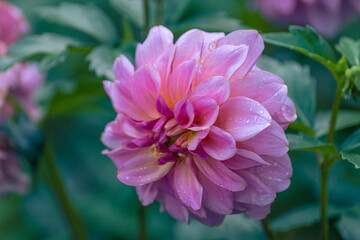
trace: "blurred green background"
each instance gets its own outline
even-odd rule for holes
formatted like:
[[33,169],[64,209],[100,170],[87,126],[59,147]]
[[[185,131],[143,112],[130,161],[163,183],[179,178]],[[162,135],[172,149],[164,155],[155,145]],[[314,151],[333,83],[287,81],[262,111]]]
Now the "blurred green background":
[[[90,59],[91,64],[104,65],[98,75],[89,69],[88,51],[69,52],[65,60],[61,62],[48,72],[45,86],[37,97],[44,108],[49,114],[43,124],[44,134],[55,152],[55,158],[70,198],[84,221],[91,239],[137,239],[139,229],[138,214],[140,204],[136,195],[135,188],[123,185],[116,178],[116,170],[111,160],[100,154],[104,147],[100,141],[101,134],[106,124],[115,118],[115,113],[108,98],[102,88],[102,80],[106,78],[113,56],[105,56],[95,63]],[[27,166],[28,172],[33,175],[31,191],[25,196],[10,194],[0,200],[0,239],[70,239],[71,235],[63,214],[52,192],[44,182],[47,173],[39,157],[37,166],[32,170]],[[278,196],[272,207],[270,217],[274,228],[279,234],[280,239],[318,239],[319,233],[318,195],[320,182],[319,171],[315,154],[310,152],[290,152],[294,171],[290,188]],[[223,31],[228,32],[242,28],[254,28],[262,32],[286,31],[287,26],[277,26],[262,17],[261,14],[244,1],[228,0],[199,0],[189,1],[163,0],[163,7],[161,23],[173,30],[176,37],[188,29],[196,27],[209,31]],[[155,203],[148,207],[147,226],[150,239],[266,239],[260,223],[241,215],[227,217],[222,227],[208,228],[194,221],[189,225],[175,221],[166,213],[159,213],[159,203]],[[331,171],[329,184],[331,228],[331,239],[342,239],[339,233],[346,239],[352,239],[352,231],[359,231],[356,227],[360,222],[360,171],[345,161],[339,161]],[[330,108],[335,90],[335,82],[325,68],[310,59],[285,49],[265,45],[265,54],[273,57],[280,61],[295,61],[301,64],[296,67],[305,70],[304,78],[298,81],[316,81],[304,92],[316,95],[316,110],[326,110]],[[119,6],[123,1],[112,0],[72,1],[84,5],[90,2],[103,10],[113,21],[116,34],[116,41],[106,45],[129,56],[134,56],[135,42],[143,41],[144,33],[136,21],[137,16],[128,17]],[[46,21],[39,15],[39,8],[43,6],[58,6],[64,1],[56,0],[15,0],[10,2],[21,8],[32,26],[31,34],[40,34],[50,32],[70,36],[80,41],[86,46],[98,46],[99,42],[92,37],[68,27]],[[328,41],[333,44],[337,42],[340,36],[347,36],[356,39],[360,38],[360,20],[348,26],[336,37]],[[338,131],[336,141],[340,144],[357,126]],[[344,109],[360,110],[360,104],[347,99],[343,104]],[[152,25],[156,22],[156,1],[150,1],[151,7]]]

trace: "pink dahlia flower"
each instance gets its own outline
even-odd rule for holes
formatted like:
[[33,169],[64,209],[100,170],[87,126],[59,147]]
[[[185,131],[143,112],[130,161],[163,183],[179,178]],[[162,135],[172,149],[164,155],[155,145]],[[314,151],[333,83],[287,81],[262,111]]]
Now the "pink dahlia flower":
[[18,8],[4,1],[0,1],[0,56],[5,54],[7,47],[13,44],[23,35],[29,30],[29,26],[22,13]]
[[7,193],[14,192],[21,194],[23,194],[27,191],[29,183],[29,177],[20,170],[19,162],[16,155],[6,143],[6,138],[0,135],[0,197]]
[[4,72],[0,72],[0,122],[10,115],[11,115],[13,107],[12,104],[6,101],[6,97],[10,94],[18,101],[28,115],[33,121],[39,121],[42,115],[40,108],[33,100],[35,92],[39,90],[43,81],[44,77],[38,70],[38,65],[35,63],[19,63]]
[[331,36],[335,34],[337,30],[341,29],[344,24],[354,19],[360,12],[360,0],[280,0],[282,1],[274,0],[256,0],[255,2],[263,11],[267,15],[271,18],[283,23],[285,22],[293,24],[299,24],[303,25],[308,24],[312,26],[321,33],[327,36]]
[[128,185],[136,186],[139,198],[145,206],[157,199],[161,204],[161,209],[166,211],[175,218],[187,222],[190,216],[208,225],[219,225],[223,220],[225,215],[243,213],[256,219],[263,219],[268,213],[277,193],[289,187],[292,170],[290,160],[287,154],[288,144],[284,131],[288,124],[296,119],[294,104],[287,96],[287,88],[279,77],[271,73],[263,71],[254,65],[263,51],[264,45],[261,37],[255,30],[241,30],[233,32],[226,36],[222,33],[209,33],[198,30],[191,30],[185,33],[173,45],[173,34],[164,26],[157,26],[152,28],[143,44],[138,44],[136,51],[136,69],[123,54],[114,63],[115,82],[105,81],[104,86],[118,115],[115,120],[107,125],[102,137],[103,143],[110,149],[103,152],[113,160],[118,169],[117,176],[120,181]]

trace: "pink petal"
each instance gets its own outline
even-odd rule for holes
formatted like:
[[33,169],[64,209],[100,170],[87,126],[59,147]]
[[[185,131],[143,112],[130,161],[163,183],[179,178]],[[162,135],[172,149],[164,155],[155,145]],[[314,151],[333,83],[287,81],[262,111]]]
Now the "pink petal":
[[281,107],[278,112],[276,112],[274,117],[273,118],[284,130],[287,128],[290,123],[294,122],[297,118],[295,105],[289,97],[286,97],[284,104]]
[[183,62],[191,60],[193,60],[197,61],[200,57],[204,42],[203,32],[197,29],[193,29],[193,30],[188,31],[181,35],[175,44],[176,46],[176,50],[175,57],[173,63],[173,69],[174,69]]
[[253,152],[243,149],[237,149],[237,154],[233,157],[230,159],[223,161],[223,162],[228,168],[236,170],[245,169],[257,166],[264,165],[269,165],[269,163],[265,162],[260,156]]
[[199,180],[204,189],[203,196],[203,203],[206,208],[216,213],[221,214],[227,215],[232,213],[232,210],[234,206],[233,203],[233,193],[225,189],[218,186],[208,179],[205,175],[200,172],[199,173]]
[[168,194],[164,193],[161,195],[163,195],[160,201],[163,202],[163,206],[172,217],[180,221],[188,222],[189,220],[189,213],[188,211],[180,201],[174,197]]
[[113,105],[117,113],[121,113],[124,114],[132,119],[137,121],[141,121],[150,120],[151,118],[146,114],[137,106],[135,104],[133,99],[132,98],[131,94],[124,85],[127,85],[122,82],[119,81],[115,82],[108,81],[104,81],[103,83],[105,91],[106,91],[110,98]]
[[148,35],[145,41],[141,44],[137,45],[135,57],[136,61],[136,69],[145,64],[154,64],[157,60],[169,47],[173,45],[173,35],[171,31],[166,28],[162,26],[155,26],[150,30]]
[[188,150],[193,151],[197,148],[201,141],[209,134],[210,130],[209,128],[195,132],[192,132],[192,136],[193,135],[188,141],[189,141],[188,146]]
[[170,117],[174,117],[172,116],[174,115],[172,110],[171,109],[165,101],[163,97],[162,96],[158,96],[158,98],[156,100],[156,108],[158,112],[164,116]]
[[278,157],[282,156],[288,152],[288,142],[286,138],[285,134],[282,128],[274,121],[272,121],[272,124],[267,128],[249,140],[238,143],[238,147],[247,149],[256,153],[260,155],[265,155]]
[[178,124],[183,128],[188,128],[193,122],[195,115],[193,106],[191,102],[190,101],[182,100],[175,105],[174,112],[175,118]]
[[113,71],[115,76],[117,80],[123,81],[127,83],[130,88],[131,84],[131,81],[134,74],[134,67],[130,61],[123,55],[120,55],[115,61],[113,67]]
[[175,46],[170,46],[170,47],[166,49],[164,53],[158,58],[154,66],[156,68],[160,75],[161,81],[161,89],[160,93],[166,101],[166,102],[170,102],[170,100],[167,91],[167,85],[168,77],[170,73],[171,67],[175,53]]
[[207,136],[201,143],[202,146],[207,153],[212,157],[218,160],[225,160],[230,158],[234,156],[237,152],[236,145],[234,138],[228,133],[217,127],[213,126],[210,128],[210,132]]
[[133,83],[131,91],[132,97],[137,106],[141,109],[148,115],[153,118],[157,118],[161,116],[156,109],[156,100],[160,92],[161,82],[159,74],[155,68],[150,66],[141,66],[135,73],[133,79]]
[[174,164],[170,162],[163,165],[158,165],[157,158],[152,152],[151,148],[143,148],[141,149],[130,150],[126,149],[120,149],[112,151],[104,151],[104,154],[108,155],[113,161],[118,168],[118,174],[117,176],[120,181],[128,185],[133,186],[139,186],[153,182],[158,180],[167,174]]
[[203,189],[196,177],[189,166],[187,165],[186,161],[182,160],[177,162],[175,166],[174,175],[174,187],[176,192],[183,204],[195,210],[199,210],[201,206]]
[[194,162],[195,162],[197,166],[204,175],[214,183],[219,186],[223,188],[227,189],[231,191],[240,191],[244,189],[246,185],[246,183],[243,178],[242,178],[235,173],[233,172],[229,169],[222,163],[221,162],[211,158],[204,160],[196,158],[194,158]]
[[248,185],[247,186],[243,191],[237,192],[235,194],[235,198],[237,202],[245,203],[248,204],[252,204],[260,206],[264,206],[270,204],[275,200],[276,194],[274,190],[266,185],[258,178],[254,175],[246,171],[239,171],[238,174],[242,176],[245,180]]
[[132,140],[132,139],[134,139],[124,134],[122,130],[118,125],[116,120],[107,124],[105,130],[102,135],[101,140],[104,144],[105,145],[110,148],[118,148],[123,146],[121,145],[125,142]]
[[193,122],[193,124],[190,130],[197,131],[202,130],[211,126],[214,124],[217,118],[219,111],[219,107],[217,103],[213,98],[207,97],[197,97],[190,99],[190,100],[194,108],[195,116]]
[[272,165],[267,166],[257,167],[250,170],[254,174],[260,179],[267,185],[272,188],[277,192],[280,192],[285,190],[289,187],[290,183],[290,178],[292,175],[292,171],[291,162],[289,157],[286,153],[283,157],[275,157],[265,156],[263,158]]
[[264,48],[264,43],[260,35],[257,31],[253,30],[239,30],[231,33],[226,36],[219,41],[218,44],[219,47],[229,45],[233,45],[240,46],[244,44],[248,47],[248,50],[245,61],[238,67],[233,75],[232,74],[231,80],[242,79],[253,67],[257,61],[261,54]]
[[143,206],[146,206],[152,204],[155,199],[158,193],[158,189],[157,182],[155,182],[141,186],[137,186],[136,189],[139,199],[142,203]]
[[280,108],[285,101],[287,94],[287,87],[283,84],[283,80],[279,77],[274,74],[268,72],[262,71],[251,71],[244,79],[240,80],[235,80],[230,83],[231,89],[231,93],[230,97],[242,96],[247,97],[256,101],[262,104],[267,110],[272,117]]
[[202,60],[206,58],[209,54],[217,48],[217,44],[219,40],[225,36],[225,34],[221,32],[207,33],[209,32],[203,32],[204,42],[201,57]]
[[232,135],[236,141],[243,141],[249,139],[257,134],[266,128],[271,124],[271,118],[269,114],[265,108],[259,103],[251,99],[244,97],[236,97],[230,99],[223,104],[220,108],[219,116],[217,120],[216,125]]
[[191,214],[191,217],[204,224],[208,226],[219,226],[223,221],[225,217],[226,216],[222,214],[218,214],[214,212],[208,210],[207,212],[206,210],[206,217],[204,218],[199,217],[195,215]]
[[193,58],[193,60],[186,61],[177,66],[173,72],[171,74],[169,78],[168,85],[168,92],[173,104],[173,106],[179,101],[185,98],[189,92],[193,77],[195,68],[196,66],[196,62]]
[[240,208],[245,214],[246,215],[256,220],[260,220],[265,218],[270,212],[271,208],[271,205],[261,206],[249,204],[236,203],[236,207]]
[[239,46],[229,45],[224,45],[217,48],[212,52],[208,56],[204,61],[201,70],[202,71],[201,78],[203,80],[215,76],[223,76],[226,78],[230,78],[233,74],[244,62],[246,58],[248,50],[248,47],[244,45]]
[[210,97],[216,100],[217,104],[219,105],[226,101],[229,97],[230,93],[230,87],[229,83],[224,77],[220,76],[214,76],[203,81],[193,89],[189,96],[190,100],[191,98],[200,97],[204,97],[202,96]]

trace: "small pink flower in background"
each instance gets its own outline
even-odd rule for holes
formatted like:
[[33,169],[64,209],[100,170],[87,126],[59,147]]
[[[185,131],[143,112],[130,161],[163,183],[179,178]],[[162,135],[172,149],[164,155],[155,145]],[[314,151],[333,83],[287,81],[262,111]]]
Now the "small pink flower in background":
[[29,26],[20,9],[4,1],[0,1],[0,57],[2,52],[4,55],[4,45],[9,46],[13,44],[22,36],[29,31]]
[[17,100],[29,117],[31,119],[34,121],[38,121],[42,118],[42,113],[40,107],[35,103],[33,99],[35,94],[40,88],[42,84],[44,79],[44,75],[40,74],[38,70],[38,65],[35,63],[19,63],[4,72],[0,72],[0,108],[7,104],[9,109],[11,108],[10,103],[6,103],[5,99],[8,94],[11,94]]
[[227,214],[243,213],[256,219],[263,219],[270,211],[270,206],[276,197],[276,193],[288,188],[292,171],[291,163],[287,153],[289,145],[283,130],[296,119],[294,103],[287,97],[287,89],[282,79],[271,73],[263,71],[254,65],[264,49],[262,37],[255,30],[241,30],[233,32],[226,36],[222,33],[209,33],[198,30],[191,30],[185,33],[173,45],[173,35],[168,29],[162,26],[153,27],[143,44],[138,44],[136,51],[136,69],[122,54],[114,63],[115,82],[105,81],[104,86],[118,115],[115,121],[108,124],[102,137],[103,143],[110,149],[103,152],[113,160],[118,170],[117,178],[126,185],[136,186],[139,198],[145,206],[157,199],[161,204],[161,209],[166,211],[176,219],[188,222],[190,216],[208,225],[219,225]]
[[7,140],[4,136],[0,136],[0,197],[10,192],[15,192],[21,194],[25,194],[28,188],[30,180],[28,176],[22,172],[20,168],[20,164],[16,154],[7,144]]
[[332,36],[346,24],[360,15],[360,0],[280,0],[282,1],[274,0],[256,0],[255,3],[269,17],[282,23],[297,24],[303,25],[307,24],[312,26],[322,34],[328,36]]
[[[34,101],[34,94],[40,87],[45,77],[39,73],[37,63],[18,63],[13,66],[4,72],[0,72],[0,128],[14,113],[16,109],[12,102],[8,100],[10,96],[20,105],[32,121],[37,121],[41,119],[41,111],[39,107]],[[9,138],[0,131],[0,196],[10,192],[25,193],[28,187],[30,180],[28,176],[21,171],[19,157],[13,148],[8,144]],[[9,47],[13,44],[24,34],[29,30],[29,26],[19,9],[12,5],[0,0],[0,57],[6,55]]]
[[[18,63],[6,71],[0,73],[0,123],[12,114],[12,105],[6,101],[7,96],[10,94],[14,96],[32,120],[37,121],[41,119],[41,113],[40,109],[33,100],[33,95],[40,87],[43,81],[44,77],[43,75],[39,73],[37,63]],[[21,36],[28,32],[29,26],[20,9],[4,1],[0,1],[0,57],[6,55],[7,51],[10,46],[18,41]]]

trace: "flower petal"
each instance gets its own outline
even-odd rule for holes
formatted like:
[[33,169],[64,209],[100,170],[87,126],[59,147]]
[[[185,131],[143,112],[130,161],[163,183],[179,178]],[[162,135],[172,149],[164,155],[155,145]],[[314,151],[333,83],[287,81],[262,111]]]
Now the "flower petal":
[[136,191],[140,201],[141,201],[143,206],[146,206],[152,204],[155,199],[159,191],[158,190],[157,182],[153,182],[142,186],[138,186],[136,187]]
[[289,124],[295,121],[297,117],[296,113],[296,109],[294,104],[290,98],[288,97],[286,97],[285,101],[281,108],[280,108],[278,112],[276,112],[274,117],[272,118],[285,130],[288,126]]
[[231,89],[231,93],[230,97],[242,96],[247,97],[256,101],[262,104],[267,110],[272,117],[281,107],[285,101],[287,94],[287,88],[284,84],[282,79],[274,74],[267,72],[259,70],[260,71],[251,71],[244,79],[240,80],[235,80],[230,83]]
[[257,167],[250,170],[254,174],[260,179],[267,185],[272,188],[277,192],[280,192],[285,190],[289,187],[290,183],[290,178],[292,175],[292,171],[291,162],[289,157],[286,153],[283,157],[275,157],[265,156],[263,158],[272,165],[267,166]]
[[237,173],[243,177],[248,185],[247,186],[243,191],[237,192],[235,194],[235,198],[237,202],[245,203],[248,204],[252,204],[260,206],[264,206],[270,204],[275,200],[276,194],[274,190],[266,185],[258,178],[253,174],[252,174],[247,171],[238,171]]
[[168,85],[168,93],[171,99],[173,104],[172,107],[179,101],[185,98],[189,92],[193,77],[196,65],[196,61],[194,59],[192,60],[186,61],[178,65],[175,69],[171,74],[169,78]]
[[229,169],[222,163],[221,162],[211,158],[205,160],[197,158],[194,158],[194,162],[195,162],[197,166],[204,175],[214,183],[219,186],[223,188],[227,189],[231,191],[240,191],[244,189],[246,185],[246,184],[245,180],[235,173],[233,172]]
[[188,211],[181,202],[181,201],[174,197],[168,194],[164,193],[163,193],[161,199],[160,197],[160,202],[164,203],[163,204],[163,206],[170,215],[174,218],[180,221],[188,222],[189,220],[189,213]]
[[150,148],[141,148],[139,149],[132,150],[124,149],[119,149],[112,151],[104,151],[104,154],[108,155],[113,161],[118,168],[118,174],[117,176],[120,181],[128,185],[133,186],[139,186],[153,182],[158,180],[167,174],[170,169],[171,169],[173,165],[172,161],[163,165],[158,165],[157,158],[152,152]]
[[264,161],[260,156],[253,152],[243,149],[237,149],[237,152],[235,156],[230,159],[223,161],[223,162],[228,168],[236,170],[245,169],[257,166],[266,165],[270,165],[270,164]]
[[249,139],[257,134],[266,128],[271,124],[271,117],[265,108],[259,103],[251,99],[244,97],[236,97],[230,99],[223,104],[220,108],[219,116],[215,125],[221,128],[232,135],[236,141],[243,141]]
[[187,164],[186,161],[182,160],[177,162],[174,169],[174,187],[176,192],[183,204],[195,210],[197,210],[201,208],[202,197],[203,189],[197,179],[195,175]]
[[265,155],[277,157],[281,157],[288,152],[288,141],[282,128],[274,121],[272,121],[271,125],[261,132],[249,140],[238,143],[238,147],[247,149],[256,153],[260,155]]
[[214,124],[218,116],[219,111],[219,107],[217,103],[213,98],[207,97],[197,97],[190,99],[190,100],[194,108],[195,117],[194,118],[193,124],[191,128],[189,128],[190,130],[197,131],[202,130],[211,126]]
[[201,141],[201,144],[205,151],[212,157],[218,160],[225,160],[230,158],[234,156],[237,152],[236,145],[234,138],[228,133],[218,127],[212,126],[210,129],[210,133],[208,134],[206,138]]
[[166,102],[162,96],[158,96],[156,100],[156,108],[158,112],[164,116],[169,117],[173,117],[174,113],[173,112]]
[[113,106],[117,113],[121,113],[124,114],[134,120],[139,121],[144,121],[152,119],[142,110],[136,105],[135,104],[130,92],[127,89],[124,83],[119,81],[114,82],[108,81],[103,81],[104,88],[111,100]]
[[204,189],[203,196],[203,203],[206,208],[216,213],[221,214],[227,215],[232,213],[232,210],[234,206],[233,201],[233,193],[226,189],[222,188],[215,184],[210,180],[203,174],[199,171],[199,180]]
[[246,45],[237,46],[231,45],[224,45],[217,48],[206,57],[208,58],[205,59],[201,69],[202,74],[201,75],[201,81],[211,77],[216,76],[223,76],[226,78],[230,78],[233,74],[244,62],[247,56],[248,48]]
[[153,118],[157,118],[161,116],[156,109],[156,100],[160,92],[161,82],[159,74],[155,68],[151,66],[141,66],[135,73],[133,79],[133,83],[132,87],[131,92],[132,97],[137,106],[141,109],[148,115]]
[[195,115],[193,106],[191,102],[190,101],[182,100],[175,105],[174,112],[175,118],[179,125],[183,128],[188,128],[193,122]]
[[134,67],[130,61],[123,55],[120,55],[115,61],[113,67],[113,71],[116,78],[118,80],[126,82],[129,85],[127,86],[131,86],[131,81],[134,74]]
[[221,76],[214,76],[203,81],[193,89],[189,96],[190,99],[196,97],[201,97],[205,96],[210,97],[216,100],[218,105],[222,104],[224,102],[229,98],[230,92],[230,86],[228,81],[225,77]]
[[225,36],[225,34],[221,32],[213,32],[209,33],[207,32],[203,32],[204,42],[201,57],[202,61],[203,60],[213,51],[217,48],[217,44],[219,40]]
[[239,46],[244,44],[248,46],[248,50],[245,61],[239,66],[231,77],[231,80],[242,79],[253,67],[257,61],[261,54],[264,48],[264,44],[263,40],[261,36],[257,31],[253,30],[239,30],[231,33],[226,36],[219,41],[218,44],[219,47],[229,45],[235,45]]
[[204,42],[203,32],[197,29],[193,29],[186,32],[179,37],[175,44],[176,46],[176,50],[175,57],[173,63],[173,69],[174,69],[183,62],[190,60],[194,60],[196,61],[200,58]]
[[154,64],[157,60],[168,48],[168,47],[173,45],[173,35],[171,31],[166,28],[162,26],[156,26],[151,29],[147,37],[143,44],[138,44],[136,50],[136,69],[145,64]]

